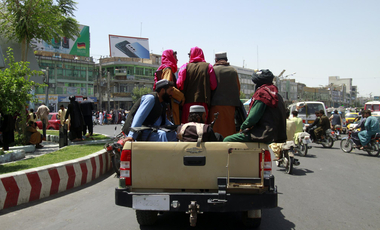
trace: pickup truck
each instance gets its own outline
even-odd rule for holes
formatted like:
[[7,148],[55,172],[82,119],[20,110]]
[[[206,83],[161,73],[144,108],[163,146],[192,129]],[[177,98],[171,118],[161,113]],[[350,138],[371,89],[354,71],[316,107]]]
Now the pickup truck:
[[121,153],[119,185],[115,190],[115,204],[135,209],[137,220],[140,226],[153,225],[158,217],[158,212],[185,212],[190,215],[190,225],[195,227],[198,215],[204,212],[242,212],[244,226],[255,228],[261,224],[261,210],[277,207],[277,188],[274,181],[274,177],[271,173],[272,168],[271,155],[266,144],[251,142],[247,143],[239,142],[203,142],[199,145],[195,142],[126,142]]

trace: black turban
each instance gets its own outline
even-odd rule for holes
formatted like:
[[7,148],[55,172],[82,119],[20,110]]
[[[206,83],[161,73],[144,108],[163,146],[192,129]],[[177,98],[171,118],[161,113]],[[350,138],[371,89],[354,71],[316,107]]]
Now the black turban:
[[252,78],[253,83],[257,84],[256,85],[256,89],[261,86],[265,84],[273,84],[273,80],[274,76],[271,71],[267,69],[264,69],[257,72],[253,73]]

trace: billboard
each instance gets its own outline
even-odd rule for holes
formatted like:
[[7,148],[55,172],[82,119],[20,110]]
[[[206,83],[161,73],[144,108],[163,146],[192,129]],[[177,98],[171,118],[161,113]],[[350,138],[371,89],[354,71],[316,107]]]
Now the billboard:
[[148,38],[142,38],[130,37],[114,35],[109,35],[110,56],[113,57],[122,57],[139,58],[150,59],[149,46],[149,42]]
[[74,40],[66,38],[67,37],[62,37],[57,40],[53,38],[50,42],[50,44],[45,41],[33,39],[31,42],[31,46],[36,50],[46,51],[51,52],[67,54],[81,56],[90,57],[90,39],[89,26],[79,25],[80,33],[80,37],[74,37]]

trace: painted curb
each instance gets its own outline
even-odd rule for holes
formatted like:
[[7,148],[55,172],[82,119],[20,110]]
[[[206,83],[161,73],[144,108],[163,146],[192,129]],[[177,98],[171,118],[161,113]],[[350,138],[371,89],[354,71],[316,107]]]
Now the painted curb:
[[88,183],[109,171],[112,168],[110,156],[103,150],[97,152],[84,157],[73,160],[26,170],[0,175],[0,210],[47,197],[57,193],[62,192],[81,185]]
[[14,161],[19,160],[25,158],[25,152],[22,148],[21,150],[15,150],[11,152],[8,152],[7,150],[6,154],[0,156],[0,163],[5,163]]

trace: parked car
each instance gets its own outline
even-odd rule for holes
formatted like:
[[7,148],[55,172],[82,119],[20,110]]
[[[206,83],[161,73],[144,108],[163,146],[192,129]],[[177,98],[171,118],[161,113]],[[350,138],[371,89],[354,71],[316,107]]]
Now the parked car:
[[[60,119],[57,117],[58,113],[49,113],[48,118],[48,123],[46,129],[55,130],[59,130],[60,124]],[[42,129],[42,122],[39,118],[36,122],[39,129]]]

